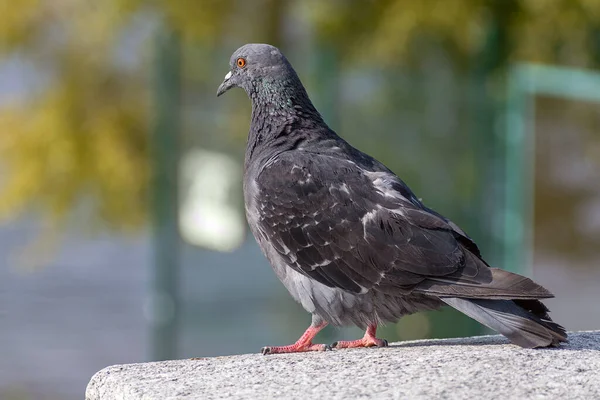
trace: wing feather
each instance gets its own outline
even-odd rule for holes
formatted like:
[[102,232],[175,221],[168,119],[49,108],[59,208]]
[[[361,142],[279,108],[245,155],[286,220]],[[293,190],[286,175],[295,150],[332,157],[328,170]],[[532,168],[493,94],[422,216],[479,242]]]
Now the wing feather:
[[369,172],[354,164],[311,153],[296,152],[282,153],[262,170],[257,180],[260,195],[257,200],[261,213],[259,217],[260,230],[291,268],[326,285],[357,293],[372,289],[386,291],[409,291],[429,279],[461,281],[463,273],[469,283],[487,282],[492,278],[488,266],[478,258],[478,250],[473,242],[445,218],[421,205],[405,184],[389,171]]

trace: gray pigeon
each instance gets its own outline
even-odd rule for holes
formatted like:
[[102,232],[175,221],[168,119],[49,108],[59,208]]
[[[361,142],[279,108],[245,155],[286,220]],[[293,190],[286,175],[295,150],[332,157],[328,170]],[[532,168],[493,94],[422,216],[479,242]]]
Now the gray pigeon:
[[564,328],[550,320],[547,308],[538,300],[553,297],[551,293],[528,278],[489,266],[483,259],[475,242],[454,223],[423,204],[405,183],[380,162],[354,148],[329,128],[313,105],[295,71],[280,50],[268,44],[247,44],[235,51],[230,60],[230,70],[218,89],[217,97],[233,87],[243,87],[252,102],[252,112],[244,165],[244,199],[249,225],[262,251],[289,292],[312,316],[312,324],[295,344],[284,346],[263,347],[262,354],[327,350],[329,346],[312,342],[315,335],[329,323],[337,326],[354,324],[366,330],[364,337],[353,341],[337,341],[332,348],[387,346],[387,341],[376,337],[377,326],[386,322],[395,322],[405,315],[449,305],[504,335],[517,345],[528,348],[555,346],[568,339]]

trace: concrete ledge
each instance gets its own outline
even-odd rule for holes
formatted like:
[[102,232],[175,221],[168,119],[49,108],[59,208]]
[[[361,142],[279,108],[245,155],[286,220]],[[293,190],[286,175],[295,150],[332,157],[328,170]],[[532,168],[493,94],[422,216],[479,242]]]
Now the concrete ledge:
[[428,340],[394,343],[387,348],[373,349],[340,350],[328,352],[264,356],[257,354],[113,366],[105,368],[93,376],[86,390],[86,400],[156,400],[233,398],[238,399],[284,398],[313,399],[393,398],[428,399],[434,398],[455,399],[475,398],[524,399],[530,398],[543,399],[600,399],[600,331],[570,333],[570,342],[558,349],[527,350],[511,345],[502,336],[489,336],[459,339]]

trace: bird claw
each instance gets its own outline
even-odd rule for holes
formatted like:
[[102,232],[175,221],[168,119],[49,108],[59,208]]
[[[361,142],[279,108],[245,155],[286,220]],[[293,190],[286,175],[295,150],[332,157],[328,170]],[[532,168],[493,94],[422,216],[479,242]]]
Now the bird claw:
[[352,341],[336,341],[330,346],[335,349],[349,348],[370,347],[388,347],[389,343],[386,339],[370,338],[366,338],[368,339],[363,338],[358,340]]
[[310,345],[297,346],[299,345],[281,346],[282,347],[274,346],[275,347],[267,346],[261,348],[262,355],[274,354],[281,353],[291,353],[313,351],[332,351],[332,346],[325,344],[308,344]]

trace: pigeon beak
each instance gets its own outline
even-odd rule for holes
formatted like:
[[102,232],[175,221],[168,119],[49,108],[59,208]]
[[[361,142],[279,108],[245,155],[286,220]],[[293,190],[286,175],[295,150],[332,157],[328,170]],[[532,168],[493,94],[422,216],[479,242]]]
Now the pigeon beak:
[[228,72],[224,79],[222,83],[219,87],[217,91],[217,97],[218,97],[227,91],[235,85],[231,81],[232,71]]

